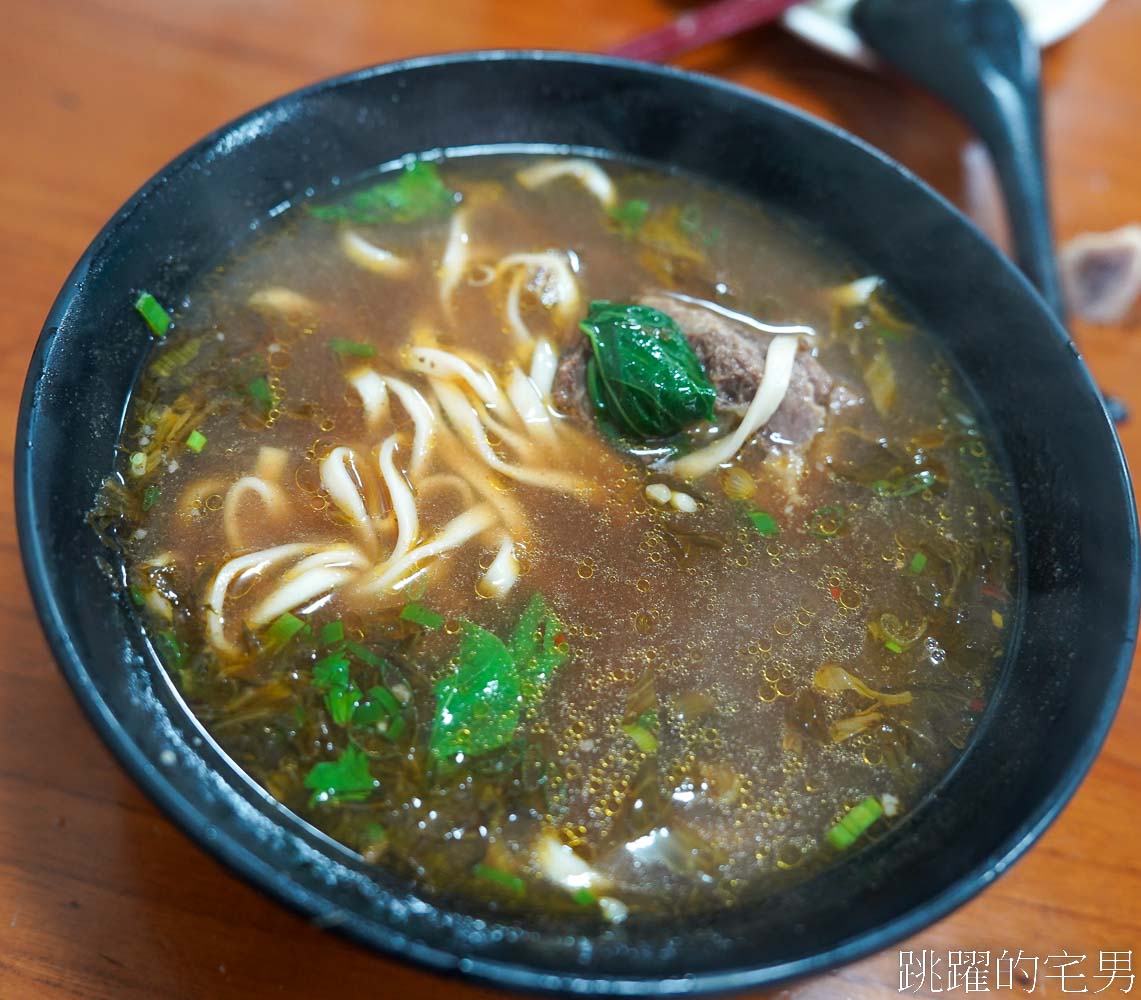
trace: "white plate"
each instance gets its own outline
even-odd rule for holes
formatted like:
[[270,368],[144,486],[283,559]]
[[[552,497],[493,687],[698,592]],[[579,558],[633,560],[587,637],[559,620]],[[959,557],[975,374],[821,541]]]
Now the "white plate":
[[[874,58],[849,25],[847,13],[856,0],[817,0],[791,8],[783,17],[783,24],[790,31],[816,47],[846,60],[868,67],[874,66]],[[1027,20],[1031,36],[1040,47],[1049,46],[1074,31],[1094,15],[1107,0],[1013,0]]]

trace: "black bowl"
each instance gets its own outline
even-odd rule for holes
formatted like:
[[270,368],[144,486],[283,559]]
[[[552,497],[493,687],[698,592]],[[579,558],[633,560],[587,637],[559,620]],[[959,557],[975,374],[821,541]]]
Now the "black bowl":
[[[249,881],[302,912],[378,950],[501,985],[578,993],[664,994],[742,988],[818,971],[875,951],[947,914],[994,879],[1040,835],[1078,786],[1106,734],[1125,683],[1135,638],[1138,603],[1137,517],[1118,440],[1076,349],[1022,276],[954,209],[900,167],[847,135],[752,93],[707,78],[590,56],[492,52],[422,59],[360,72],[282,98],[209,136],[158,174],[115,215],[75,268],[49,315],[27,376],[16,447],[18,521],[24,561],[36,605],[56,658],[96,727],[134,777],[184,830]],[[338,846],[271,800],[222,753],[188,711],[99,564],[106,555],[84,517],[111,462],[126,402],[150,342],[129,305],[143,287],[168,301],[284,203],[409,152],[500,144],[544,144],[599,149],[676,168],[780,205],[821,228],[884,276],[941,339],[990,416],[1015,476],[1022,526],[1020,621],[1003,682],[967,753],[931,796],[892,833],[841,864],[760,903],[681,924],[659,922],[607,930],[510,921],[462,904],[447,909]]]

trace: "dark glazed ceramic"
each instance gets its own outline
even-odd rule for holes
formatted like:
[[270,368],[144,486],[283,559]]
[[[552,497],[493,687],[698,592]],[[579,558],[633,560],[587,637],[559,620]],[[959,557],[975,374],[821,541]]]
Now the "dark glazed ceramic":
[[[209,136],[161,172],[117,213],[77,265],[47,319],[27,376],[16,445],[16,496],[23,557],[36,605],[57,660],[96,727],[134,777],[189,835],[255,885],[313,918],[383,952],[506,986],[585,993],[666,994],[744,988],[821,970],[872,952],[932,922],[986,886],[1032,843],[1072,795],[1102,743],[1126,680],[1137,620],[1137,530],[1131,488],[1116,437],[1078,352],[1022,276],[956,211],[898,166],[845,134],[744,90],[694,75],[589,56],[491,52],[429,58],[367,70],[284,97]],[[281,809],[221,754],[184,706],[99,563],[106,555],[84,516],[109,469],[128,394],[150,344],[130,305],[143,287],[168,302],[281,204],[408,153],[505,143],[569,145],[640,157],[787,207],[824,230],[889,279],[904,300],[938,334],[990,415],[1015,475],[1024,537],[1021,614],[1006,678],[970,750],[929,799],[891,834],[831,869],[758,904],[683,923],[628,924],[612,929],[502,921],[490,912],[424,899]]]

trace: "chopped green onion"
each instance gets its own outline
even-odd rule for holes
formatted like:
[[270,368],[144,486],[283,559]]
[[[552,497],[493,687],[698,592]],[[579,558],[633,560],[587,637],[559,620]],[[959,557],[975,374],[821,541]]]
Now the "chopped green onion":
[[136,452],[131,454],[129,462],[132,475],[139,477],[145,475],[147,468],[147,460],[146,455],[142,452]]
[[610,217],[619,227],[624,236],[629,237],[636,235],[646,221],[650,208],[649,202],[643,199],[627,199],[609,210]]
[[128,589],[131,600],[136,606],[141,607],[145,605],[145,597],[143,591],[136,585],[131,585]]
[[747,515],[753,526],[758,533],[766,538],[780,534],[780,530],[774,518],[768,513],[761,511],[751,511]]
[[376,348],[371,344],[333,337],[328,343],[330,348],[337,354],[343,357],[347,356],[365,358],[370,358],[376,356]]
[[383,667],[385,660],[363,646],[355,642],[349,641],[345,643],[344,649],[350,653],[366,665],[378,668]]
[[156,642],[161,658],[166,666],[177,668],[181,666],[186,653],[174,632],[169,630],[163,630],[155,633]]
[[323,645],[330,645],[344,640],[345,633],[344,626],[340,620],[327,623],[322,627],[319,633],[319,642]]
[[574,891],[571,896],[572,900],[577,904],[581,906],[587,906],[597,904],[597,898],[590,889],[583,887]]
[[848,811],[842,819],[827,831],[826,838],[831,845],[838,849],[844,849],[850,846],[883,815],[884,810],[879,800],[873,796],[869,796]]
[[150,511],[161,495],[161,491],[157,485],[152,484],[145,489],[141,503],[142,510],[146,512]]
[[273,410],[277,405],[279,401],[268,380],[265,376],[259,376],[248,383],[246,389],[252,400],[265,412]]
[[910,561],[908,567],[910,572],[914,574],[922,573],[926,566],[927,562],[927,558],[925,554],[921,552],[916,552]]
[[150,292],[142,292],[135,303],[135,308],[144,319],[156,336],[163,337],[170,326],[172,322],[171,316],[158,302]]
[[898,654],[903,652],[903,647],[898,642],[893,639],[888,639],[884,644],[887,649],[892,652]]
[[639,723],[628,723],[622,725],[622,729],[642,752],[649,754],[654,753],[658,748],[659,742],[656,736],[648,729]]
[[265,636],[266,640],[273,645],[278,646],[283,645],[299,632],[306,628],[306,623],[291,613],[286,612],[271,624],[266,631]]
[[186,441],[186,447],[196,454],[201,452],[207,442],[207,438],[196,428],[188,437]]
[[526,891],[526,882],[521,878],[495,867],[478,862],[473,868],[473,872],[477,877],[497,884],[507,889],[515,895],[521,895]]
[[400,618],[429,629],[439,629],[444,623],[444,616],[425,607],[418,603],[414,602],[405,605],[399,615]]

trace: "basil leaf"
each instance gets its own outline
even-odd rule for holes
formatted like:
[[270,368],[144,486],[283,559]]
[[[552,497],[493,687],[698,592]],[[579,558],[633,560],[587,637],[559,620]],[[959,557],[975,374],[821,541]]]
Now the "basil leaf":
[[330,801],[360,801],[366,799],[368,795],[378,784],[369,771],[367,755],[350,744],[336,761],[322,762],[315,765],[304,780],[304,785],[313,792],[309,804]]
[[459,754],[475,756],[505,745],[514,734],[519,718],[520,682],[518,672],[505,645],[493,634],[468,622],[461,624],[461,637],[457,657],[459,668],[456,673],[442,678],[434,687],[437,703],[430,750],[438,761],[451,761]]
[[469,622],[462,622],[456,672],[440,679],[435,686],[436,710],[429,752],[440,763],[449,767],[461,752],[466,760],[504,747],[514,738],[523,710],[539,701],[554,673],[568,655],[561,625],[538,593],[530,601],[506,644],[492,633]]
[[587,389],[599,417],[620,431],[641,439],[672,436],[696,421],[713,418],[716,392],[693,349],[673,319],[664,313],[646,306],[599,301],[592,304],[580,328],[590,341],[593,353],[587,364]]
[[349,195],[344,199],[329,205],[306,206],[310,215],[324,221],[345,221],[359,224],[408,223],[446,215],[451,212],[457,202],[457,194],[444,184],[434,162],[416,161],[405,167],[402,173],[393,180],[384,181]]

